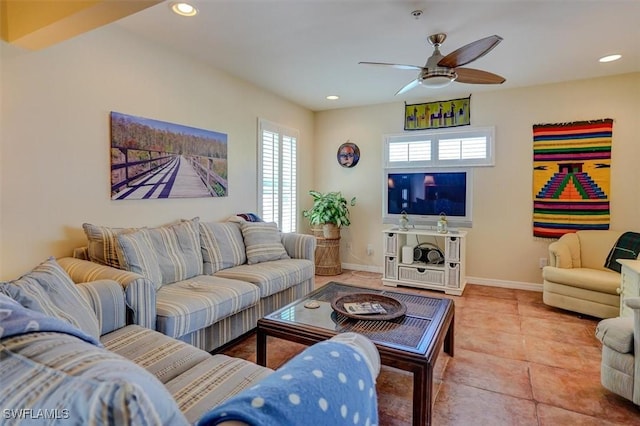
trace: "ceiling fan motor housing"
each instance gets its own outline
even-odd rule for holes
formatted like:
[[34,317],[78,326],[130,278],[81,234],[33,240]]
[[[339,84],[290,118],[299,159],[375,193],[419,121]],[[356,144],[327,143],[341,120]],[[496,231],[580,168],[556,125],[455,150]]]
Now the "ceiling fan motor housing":
[[435,50],[433,54],[428,59],[418,78],[418,82],[422,85],[433,88],[443,87],[451,83],[457,78],[457,74],[454,68],[442,67],[437,65],[438,63],[443,57],[438,48],[439,44],[434,44]]

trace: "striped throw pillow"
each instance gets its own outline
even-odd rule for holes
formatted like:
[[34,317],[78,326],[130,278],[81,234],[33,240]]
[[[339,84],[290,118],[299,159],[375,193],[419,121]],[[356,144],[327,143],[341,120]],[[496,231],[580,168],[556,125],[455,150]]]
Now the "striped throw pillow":
[[162,274],[159,267],[156,253],[147,228],[143,228],[135,232],[127,233],[123,233],[117,236],[117,251],[120,265],[123,269],[140,274],[147,278],[155,284],[156,288],[159,288],[162,282]]
[[275,223],[267,222],[244,222],[240,224],[246,249],[247,263],[254,264],[263,262],[290,258],[287,253],[281,241],[280,233]]
[[120,268],[119,259],[117,253],[117,236],[122,233],[134,232],[138,228],[113,228],[85,223],[82,226],[88,240],[87,251],[88,257],[90,261],[104,265]]
[[200,223],[200,236],[203,261],[203,273],[210,275],[220,270],[244,264],[247,260],[243,238],[239,225],[231,222],[222,223],[214,222]]
[[97,339],[100,337],[100,328],[96,314],[64,269],[58,264],[55,258],[51,257],[23,276],[10,282],[0,283],[0,292],[5,294],[15,300],[26,308],[63,320]]
[[118,253],[121,265],[124,269],[142,274],[153,282],[158,288],[162,285],[185,280],[202,274],[203,268],[203,261],[200,242],[199,217],[189,220],[184,220],[178,223],[154,228],[146,228],[142,231],[130,233],[123,233],[117,236],[118,244]]

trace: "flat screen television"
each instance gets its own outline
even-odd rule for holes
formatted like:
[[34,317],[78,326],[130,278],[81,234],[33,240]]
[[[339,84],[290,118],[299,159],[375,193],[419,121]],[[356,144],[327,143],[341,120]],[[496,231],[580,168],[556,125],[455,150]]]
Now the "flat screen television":
[[410,223],[419,226],[435,226],[441,213],[445,213],[449,227],[464,227],[468,228],[472,226],[472,176],[470,170],[425,171],[407,170],[388,170],[385,175],[385,179],[383,199],[383,223],[397,224],[403,211],[407,213]]

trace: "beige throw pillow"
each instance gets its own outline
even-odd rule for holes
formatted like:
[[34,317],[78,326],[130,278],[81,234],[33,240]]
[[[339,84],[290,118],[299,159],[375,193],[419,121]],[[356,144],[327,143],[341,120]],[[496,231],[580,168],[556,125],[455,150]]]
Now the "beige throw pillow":
[[246,249],[247,263],[254,264],[263,262],[290,258],[287,253],[281,241],[281,236],[276,224],[267,222],[244,222],[240,225]]

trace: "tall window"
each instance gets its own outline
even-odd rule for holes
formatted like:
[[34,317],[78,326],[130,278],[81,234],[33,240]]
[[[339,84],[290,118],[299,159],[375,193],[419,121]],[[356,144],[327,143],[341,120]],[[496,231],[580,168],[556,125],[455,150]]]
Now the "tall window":
[[276,222],[281,232],[297,232],[297,201],[296,196],[297,192],[296,175],[296,147],[298,136],[298,131],[294,129],[289,129],[263,119],[259,119],[258,163],[259,167],[258,174],[258,197],[259,213],[263,220],[270,222]]

